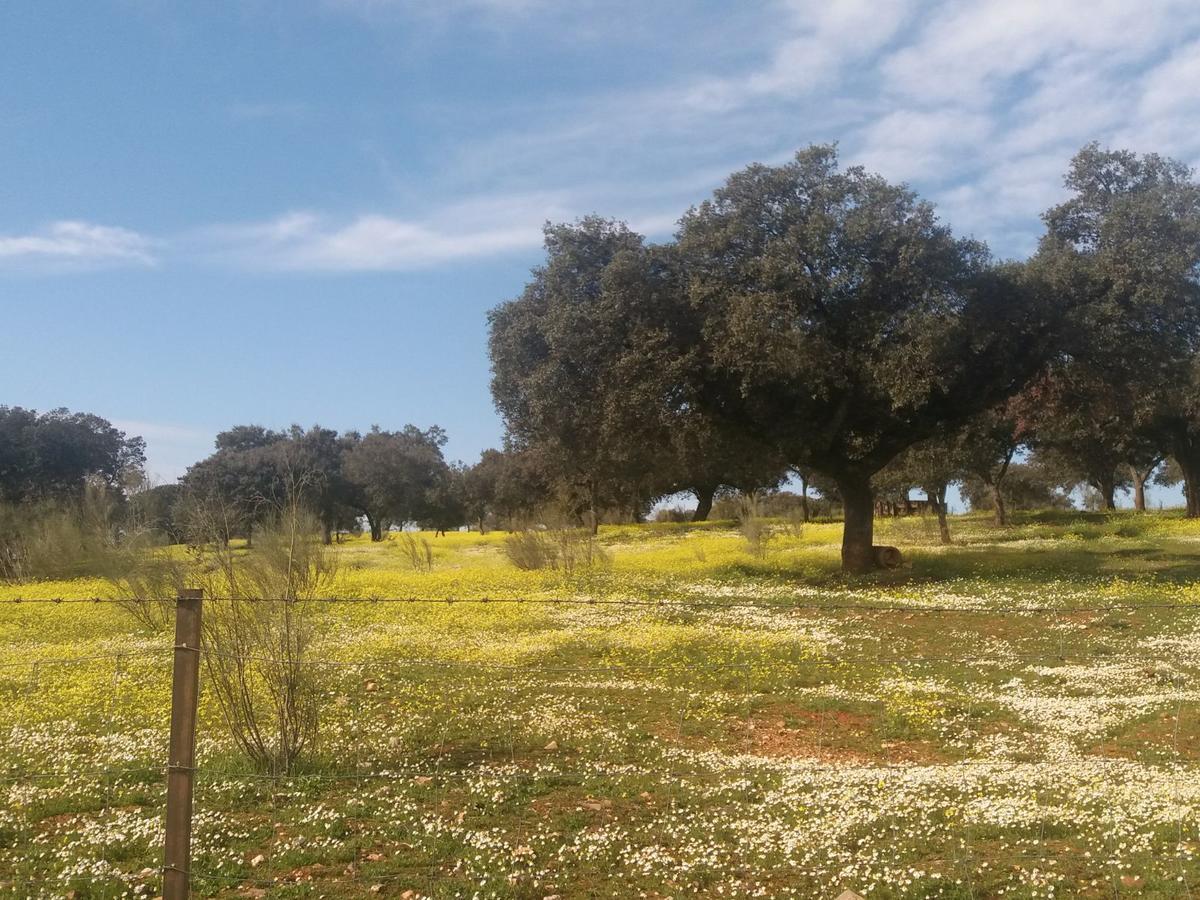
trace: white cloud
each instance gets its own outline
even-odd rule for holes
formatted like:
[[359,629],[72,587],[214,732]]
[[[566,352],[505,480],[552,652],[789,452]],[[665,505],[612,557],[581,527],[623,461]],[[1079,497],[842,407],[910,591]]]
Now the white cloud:
[[5,264],[62,267],[80,267],[128,264],[147,266],[155,264],[152,240],[137,232],[124,228],[100,225],[79,221],[57,221],[39,231],[17,235],[0,235],[0,266]]
[[557,194],[522,196],[486,196],[451,204],[421,219],[371,213],[344,220],[311,212],[292,212],[264,222],[222,226],[209,229],[203,237],[209,253],[250,267],[287,270],[348,271],[414,270],[460,260],[488,257],[514,251],[536,249],[542,242],[542,225],[547,219],[558,220],[572,216]]
[[1138,4],[1120,0],[954,0],[935,7],[918,38],[895,52],[882,67],[890,88],[922,101],[987,102],[1005,80],[1041,67],[1068,53],[1084,53],[1092,66],[1108,70],[1145,56],[1184,28],[1195,25],[1200,9],[1192,0],[1144,0]]
[[972,161],[971,150],[990,138],[993,125],[991,118],[983,114],[952,109],[928,111],[905,109],[886,114],[867,127],[862,134],[862,144],[855,156],[856,160],[890,178],[904,180],[944,176]]

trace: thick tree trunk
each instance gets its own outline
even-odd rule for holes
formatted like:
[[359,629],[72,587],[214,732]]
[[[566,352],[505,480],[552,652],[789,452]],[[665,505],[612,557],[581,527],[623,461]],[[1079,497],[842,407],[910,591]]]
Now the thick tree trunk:
[[1162,461],[1161,457],[1156,459],[1143,470],[1134,465],[1129,466],[1132,476],[1134,491],[1134,507],[1136,511],[1142,512],[1146,511],[1146,485],[1152,475]]
[[997,526],[1003,527],[1009,525],[1008,515],[1000,485],[998,483],[992,485],[992,489],[994,508],[994,521]]
[[322,522],[322,540],[325,545],[331,545],[333,542],[332,528],[328,522]]
[[1186,517],[1191,518],[1200,518],[1200,458],[1188,460],[1180,456],[1176,456],[1184,476],[1184,488],[1186,504]]
[[837,479],[843,506],[844,525],[842,549],[842,568],[844,572],[854,574],[870,572],[876,568],[873,546],[874,501],[869,477],[848,476]]
[[1098,488],[1100,492],[1104,510],[1116,510],[1115,495],[1115,479],[1110,476],[1098,479]]
[[369,514],[366,515],[369,527],[372,542],[379,542],[383,540],[382,520],[374,518]]
[[946,487],[943,485],[928,493],[936,514],[939,530],[940,540],[943,545],[948,545],[952,543],[951,537],[948,525],[945,497]]
[[706,521],[711,513],[714,501],[715,493],[715,489],[707,487],[693,488],[693,491],[697,499],[697,506],[693,514],[691,521],[696,522],[702,522]]
[[599,518],[597,510],[596,495],[596,487],[594,481],[588,481],[588,516],[590,520],[590,529],[593,536],[598,535],[599,523]]
[[810,521],[810,512],[808,490],[808,482],[804,475],[800,476],[802,489],[801,502],[802,518],[804,522]]
[[1141,512],[1146,511],[1145,488],[1146,478],[1142,474],[1135,471],[1133,477],[1134,485],[1133,500],[1135,510]]

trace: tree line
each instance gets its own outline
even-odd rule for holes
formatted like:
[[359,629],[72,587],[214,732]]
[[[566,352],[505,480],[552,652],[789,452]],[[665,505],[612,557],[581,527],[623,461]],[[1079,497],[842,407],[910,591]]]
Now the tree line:
[[12,504],[61,503],[87,485],[102,487],[174,539],[183,541],[188,519],[205,518],[207,534],[248,538],[281,509],[285,497],[302,496],[328,541],[365,523],[373,539],[409,522],[434,530],[545,521],[547,511],[579,526],[643,518],[661,498],[685,492],[696,496],[695,519],[705,519],[719,496],[776,489],[790,477],[843,510],[843,567],[855,573],[872,569],[875,504],[896,504],[914,487],[924,489],[948,539],[945,495],[952,484],[1006,523],[1010,501],[1062,503],[1062,490],[1085,483],[1106,508],[1123,488],[1144,508],[1146,483],[1183,481],[1188,516],[1200,516],[1200,191],[1189,168],[1166,157],[1090,146],[1074,156],[1066,175],[1067,198],[1045,212],[1037,251],[1024,261],[996,261],[981,241],[956,236],[914,192],[858,167],[841,168],[834,146],[811,146],[780,166],[754,165],[734,174],[707,200],[683,214],[673,240],[653,245],[622,222],[595,217],[545,227],[545,257],[519,295],[488,313],[493,398],[505,425],[504,449],[487,449],[473,466],[446,461],[441,427],[339,433],[327,428],[236,426],[218,435],[214,454],[192,466],[177,484],[132,491],[144,461],[144,445],[95,416],[0,408],[0,501]]
[[844,507],[843,567],[856,573],[873,568],[873,517],[876,492],[922,486],[943,512],[946,486],[967,477],[985,486],[1000,521],[1005,521],[1004,485],[1018,466],[1019,447],[1094,486],[1109,507],[1126,480],[1143,503],[1145,483],[1168,455],[1185,483],[1188,516],[1200,516],[1200,355],[1200,191],[1188,167],[1161,156],[1103,149],[1093,143],[1074,156],[1066,176],[1067,199],[1047,211],[1037,251],[1026,261],[995,261],[982,241],[956,236],[914,192],[858,167],[841,168],[834,146],[809,147],[783,166],[754,165],[734,174],[706,201],[684,213],[673,241],[652,245],[621,222],[593,217],[545,229],[546,257],[520,295],[489,314],[493,391],[512,449],[538,454],[582,517],[611,507],[644,508],[655,498],[681,490],[695,493],[702,514],[717,489],[768,487],[790,471],[822,484]]

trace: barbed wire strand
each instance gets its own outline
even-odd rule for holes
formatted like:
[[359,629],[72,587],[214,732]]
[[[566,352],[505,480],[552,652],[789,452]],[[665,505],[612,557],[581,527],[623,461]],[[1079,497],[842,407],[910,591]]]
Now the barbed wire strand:
[[[346,605],[355,604],[444,605],[493,604],[591,606],[607,606],[641,608],[660,608],[753,609],[813,612],[829,611],[928,614],[1056,614],[1156,611],[1177,611],[1200,612],[1200,602],[1164,602],[1073,605],[1043,605],[1001,604],[973,607],[944,605],[791,602],[729,601],[678,598],[664,599],[565,597],[375,597],[249,598],[213,596],[202,598],[208,602],[273,603]],[[176,598],[42,597],[0,598],[0,605],[57,605],[86,604],[91,605],[145,603],[176,603]]]

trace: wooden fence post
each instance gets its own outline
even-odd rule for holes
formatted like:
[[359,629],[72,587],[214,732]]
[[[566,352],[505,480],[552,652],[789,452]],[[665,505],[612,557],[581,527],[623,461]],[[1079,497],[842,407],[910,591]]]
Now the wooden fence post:
[[199,682],[202,602],[203,591],[196,589],[180,590],[177,598],[171,712],[171,724],[167,776],[167,798],[163,877],[163,900],[186,900],[189,893],[190,847],[194,769],[194,755]]

